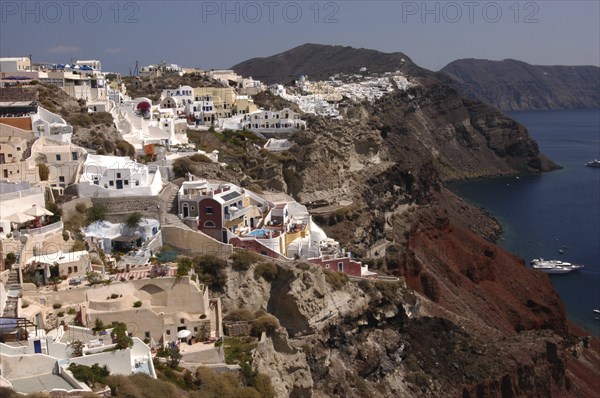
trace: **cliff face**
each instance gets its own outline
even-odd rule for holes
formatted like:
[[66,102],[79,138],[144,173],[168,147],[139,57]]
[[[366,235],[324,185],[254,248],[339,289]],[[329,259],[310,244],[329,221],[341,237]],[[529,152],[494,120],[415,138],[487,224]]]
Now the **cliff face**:
[[[599,359],[597,351],[584,347],[579,340],[561,335],[565,317],[558,316],[557,333],[552,330],[537,330],[536,321],[552,314],[540,314],[537,307],[513,306],[521,317],[535,320],[523,324],[523,330],[516,334],[509,325],[513,321],[494,317],[493,311],[488,318],[465,323],[464,311],[448,310],[445,303],[447,292],[441,287],[438,303],[416,293],[402,282],[349,282],[336,289],[319,268],[311,267],[304,271],[292,265],[281,264],[276,279],[271,282],[253,281],[265,295],[258,295],[247,301],[248,308],[268,310],[279,318],[282,328],[261,342],[254,353],[253,362],[258,371],[270,375],[278,397],[338,396],[351,397],[376,397],[399,396],[408,397],[475,396],[502,397],[590,396],[593,368]],[[225,305],[235,305],[245,295],[244,286],[253,273],[252,268],[244,273],[230,275],[223,300]],[[496,253],[496,258],[478,269],[481,278],[494,267],[505,267],[512,271],[516,264],[499,262],[508,253]],[[546,277],[537,282],[536,294],[552,294],[552,289]],[[483,287],[475,296],[486,297],[488,287]],[[482,327],[495,332],[481,334]],[[496,312],[507,310],[502,303]],[[513,292],[506,292],[503,298],[510,297]],[[479,250],[476,244],[470,250]]]
[[450,63],[440,71],[451,79],[451,83],[467,96],[486,102],[502,110],[531,110],[597,108],[600,106],[600,68],[593,66],[537,66],[514,60],[495,61],[472,59],[462,59]]
[[499,228],[489,215],[467,204],[442,187],[445,180],[520,173],[537,173],[557,167],[541,154],[524,127],[483,103],[461,97],[456,91],[429,77],[420,77],[418,86],[408,91],[393,93],[373,103],[351,103],[344,109],[344,121],[307,116],[309,128],[290,138],[296,144],[286,153],[271,156],[248,144],[243,155],[232,158],[228,169],[245,171],[240,183],[285,191],[311,207],[339,204],[343,199],[353,203],[313,217],[326,231],[361,258],[371,254],[372,267],[400,277],[407,285],[350,281],[341,291],[330,287],[319,270],[284,269],[272,283],[247,282],[251,276],[231,277],[224,300],[226,307],[248,306],[253,310],[263,309],[277,316],[285,331],[260,344],[255,355],[256,368],[272,376],[280,396],[504,396],[592,396],[586,386],[598,372],[588,365],[599,359],[596,350],[579,348],[578,358],[572,352],[581,342],[567,322],[564,309],[547,276],[527,269],[523,262],[491,243]]

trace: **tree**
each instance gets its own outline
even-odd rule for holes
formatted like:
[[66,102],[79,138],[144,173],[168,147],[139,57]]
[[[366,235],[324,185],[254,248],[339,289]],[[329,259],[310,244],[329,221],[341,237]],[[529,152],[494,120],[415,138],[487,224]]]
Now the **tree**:
[[126,324],[121,322],[116,322],[118,323],[113,324],[113,329],[111,333],[111,336],[115,344],[117,349],[127,349],[133,345],[133,341],[131,337],[127,333],[127,328]]
[[171,348],[170,347],[167,362],[168,366],[172,368],[177,368],[180,361],[182,357],[179,347],[175,346]]
[[13,253],[15,252],[8,252],[5,258],[5,265],[6,267],[10,267],[14,264],[16,263],[16,255]]
[[80,340],[75,340],[70,342],[67,346],[71,349],[73,357],[79,357],[83,356],[83,351],[84,343]]
[[95,204],[87,210],[87,217],[88,225],[97,221],[101,221],[105,219],[107,212],[107,208],[102,205],[98,204]]
[[179,279],[185,276],[188,276],[193,267],[194,263],[193,263],[192,259],[186,257],[184,258],[180,258],[177,262],[177,266],[176,277]]
[[94,285],[99,284],[103,282],[103,280],[102,276],[98,273],[91,271],[92,272],[88,272],[86,275],[88,282],[90,285]]
[[38,170],[39,176],[41,181],[48,181],[49,177],[50,171],[47,165],[43,163],[37,163]]
[[142,214],[139,212],[134,212],[129,215],[126,220],[126,226],[130,228],[134,228],[138,227],[140,222],[142,218]]

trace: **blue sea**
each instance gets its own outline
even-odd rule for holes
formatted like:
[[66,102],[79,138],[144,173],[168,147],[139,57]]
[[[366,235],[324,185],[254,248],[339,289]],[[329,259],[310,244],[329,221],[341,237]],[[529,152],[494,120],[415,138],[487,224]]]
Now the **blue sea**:
[[551,281],[565,304],[569,318],[592,334],[600,337],[600,320],[596,320],[592,309],[600,309],[600,168],[585,167],[585,163],[595,158],[600,158],[600,110],[510,112],[510,116],[528,128],[530,134],[537,142],[542,152],[564,168],[563,169],[535,176],[506,177],[451,184],[449,188],[470,202],[491,212],[503,226],[504,231],[498,242],[500,246],[525,259],[527,263],[534,258],[556,259],[586,265],[583,270],[563,275],[550,275]]

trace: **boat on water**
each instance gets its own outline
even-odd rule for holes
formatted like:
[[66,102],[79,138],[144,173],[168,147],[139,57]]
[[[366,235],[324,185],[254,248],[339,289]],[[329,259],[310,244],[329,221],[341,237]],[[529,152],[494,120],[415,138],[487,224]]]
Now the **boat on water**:
[[585,165],[589,167],[600,168],[600,160],[596,159],[595,159],[591,161],[586,163]]
[[532,268],[551,274],[563,274],[582,269],[584,266],[558,260],[545,260],[542,258],[537,259],[533,259],[531,262]]

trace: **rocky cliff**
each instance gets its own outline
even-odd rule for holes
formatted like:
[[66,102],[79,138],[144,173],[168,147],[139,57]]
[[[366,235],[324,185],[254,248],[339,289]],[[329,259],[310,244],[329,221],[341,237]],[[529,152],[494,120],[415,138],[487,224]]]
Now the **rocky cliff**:
[[452,80],[452,84],[469,97],[481,100],[502,110],[530,110],[563,109],[598,108],[600,104],[600,69],[596,66],[547,66],[531,65],[524,62],[509,59],[501,61],[494,61],[474,59],[462,59],[450,63],[440,71]]
[[[314,210],[314,219],[332,236],[378,271],[399,277],[405,284],[350,282],[340,291],[328,285],[319,271],[285,270],[271,283],[253,286],[248,277],[232,278],[224,302],[230,301],[232,308],[250,304],[253,310],[263,309],[277,316],[285,331],[258,346],[255,362],[262,372],[272,372],[280,396],[433,396],[492,397],[593,396],[599,360],[596,340],[581,340],[584,333],[573,328],[566,319],[564,309],[547,276],[528,269],[523,262],[492,243],[500,228],[490,215],[465,203],[444,188],[444,182],[457,179],[550,171],[558,166],[543,155],[524,127],[487,104],[465,97],[431,73],[406,71],[408,78],[417,85],[405,91],[397,91],[372,102],[344,102],[342,108],[343,121],[306,115],[309,128],[290,137],[295,146],[283,154],[268,154],[249,142],[235,156],[227,157],[228,169],[214,174],[233,173],[242,185],[285,191]],[[260,98],[262,106],[276,108],[286,105],[266,94]]]
[[[474,397],[503,397],[590,396],[600,358],[597,348],[586,348],[582,339],[565,332],[566,324],[559,308],[545,311],[534,305],[508,303],[518,318],[535,320],[523,324],[518,334],[508,326],[501,313],[507,308],[497,308],[488,314],[488,319],[464,322],[470,315],[448,309],[444,302],[449,296],[443,287],[435,301],[415,291],[405,284],[403,278],[398,282],[349,281],[341,287],[331,284],[326,274],[319,268],[280,264],[276,279],[270,282],[253,278],[253,269],[241,273],[231,272],[223,299],[226,309],[238,309],[241,302],[250,310],[266,310],[278,317],[282,328],[260,341],[254,353],[253,363],[258,371],[270,376],[278,397],[338,396],[343,397],[446,397],[451,396]],[[502,267],[508,267],[519,275],[518,262],[503,262],[502,257],[511,258],[507,253],[495,253],[496,258],[479,267],[480,279]],[[554,294],[547,278],[536,281],[534,298],[544,294]],[[538,319],[550,319],[556,314],[558,324],[542,330],[534,323]],[[472,296],[486,297],[485,281],[478,280],[482,290]],[[249,284],[261,292],[247,297]],[[511,298],[511,291],[495,298]],[[524,293],[523,288],[515,285],[513,289]],[[490,295],[489,305],[495,302]]]

